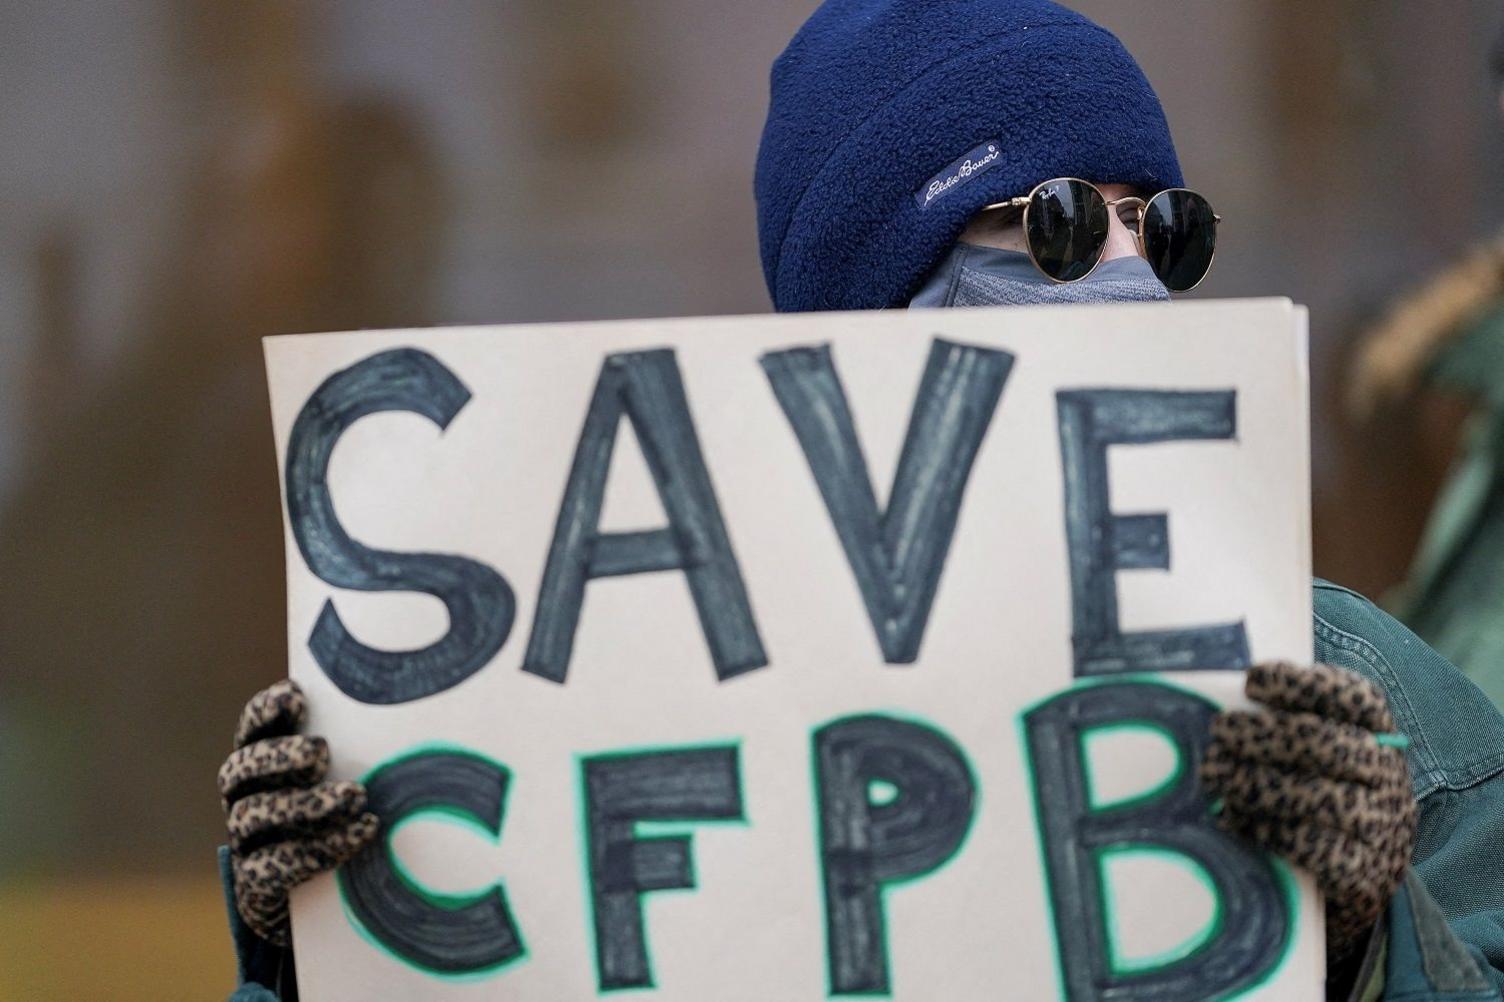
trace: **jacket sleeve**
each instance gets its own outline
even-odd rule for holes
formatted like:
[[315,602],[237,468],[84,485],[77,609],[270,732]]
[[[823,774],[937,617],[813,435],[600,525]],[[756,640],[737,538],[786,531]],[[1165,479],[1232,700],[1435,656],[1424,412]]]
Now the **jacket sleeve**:
[[233,876],[228,848],[221,846],[218,851],[220,875],[226,899],[229,926],[237,958],[238,986],[228,1002],[297,1002],[291,949],[278,947],[258,937],[242,920],[235,906]]
[[1465,944],[1453,930],[1421,878],[1412,869],[1391,902],[1387,915],[1388,940],[1383,975],[1383,999],[1395,1002],[1445,999],[1449,1002],[1496,1000],[1500,998],[1500,973],[1490,965],[1477,944]]
[[1414,954],[1428,971],[1435,966],[1451,967],[1452,961],[1437,960],[1451,950],[1441,941],[1449,929],[1475,961],[1492,989],[1486,998],[1504,998],[1504,851],[1504,775],[1497,775],[1477,785],[1441,795],[1441,804],[1425,805],[1441,816],[1429,840],[1433,844],[1416,846],[1413,879],[1407,883],[1407,901],[1397,900],[1391,908],[1391,920],[1398,925],[1409,920],[1416,938]]
[[1421,817],[1409,875],[1387,911],[1389,933],[1383,999],[1504,999],[1504,855],[1498,848],[1504,844],[1504,717],[1468,678],[1397,621],[1352,592],[1318,582],[1315,599],[1316,660],[1355,670],[1383,688],[1399,728],[1410,738],[1408,760]]

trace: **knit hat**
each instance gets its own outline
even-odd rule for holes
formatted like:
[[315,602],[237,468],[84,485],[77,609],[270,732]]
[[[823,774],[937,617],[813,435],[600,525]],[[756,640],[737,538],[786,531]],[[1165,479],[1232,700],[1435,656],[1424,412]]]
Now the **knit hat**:
[[1040,181],[1062,176],[1130,185],[1152,192],[1184,183],[1159,100],[1138,66],[1113,34],[1049,0],[826,0],[800,30],[772,68],[770,109],[759,152],[755,181],[762,262],[775,307],[781,311],[878,308],[902,305],[982,206],[1027,192]]

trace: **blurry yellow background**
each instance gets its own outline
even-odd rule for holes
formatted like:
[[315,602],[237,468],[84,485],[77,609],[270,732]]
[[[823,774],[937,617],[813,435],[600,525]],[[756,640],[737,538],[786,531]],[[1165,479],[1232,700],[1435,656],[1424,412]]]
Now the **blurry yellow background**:
[[[771,61],[813,5],[812,0],[327,0],[323,3],[142,0],[130,3],[17,3],[0,6],[0,999],[223,998],[234,974],[213,858],[222,823],[212,781],[244,698],[284,673],[281,526],[258,338],[263,334],[362,327],[766,311],[750,186]],[[1197,296],[1287,295],[1312,307],[1318,572],[1375,593],[1400,576],[1456,425],[1351,428],[1339,405],[1353,334],[1390,296],[1504,221],[1504,134],[1483,57],[1502,15],[1496,0],[1378,5],[1368,0],[1084,0],[1074,5],[1119,34],[1162,94],[1189,183],[1206,193],[1226,219],[1215,271]]]

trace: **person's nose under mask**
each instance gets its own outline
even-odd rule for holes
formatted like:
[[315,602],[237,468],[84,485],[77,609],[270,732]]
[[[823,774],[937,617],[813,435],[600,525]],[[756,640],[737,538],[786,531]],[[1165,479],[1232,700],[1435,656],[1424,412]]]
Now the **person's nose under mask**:
[[928,277],[909,303],[910,308],[1049,304],[1169,301],[1170,293],[1143,258],[1132,254],[1102,262],[1087,278],[1069,283],[1055,283],[1039,272],[1025,253],[959,242]]

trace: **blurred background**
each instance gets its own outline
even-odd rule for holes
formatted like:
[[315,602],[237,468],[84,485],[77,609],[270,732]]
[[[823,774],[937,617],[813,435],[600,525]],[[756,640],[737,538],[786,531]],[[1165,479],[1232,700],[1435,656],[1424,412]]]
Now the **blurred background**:
[[[757,257],[751,179],[771,64],[814,0],[421,0],[8,2],[0,6],[0,998],[223,998],[234,969],[212,857],[223,827],[212,780],[245,697],[284,674],[281,516],[258,338],[264,334],[366,327],[761,312],[770,309]],[[1162,95],[1189,183],[1206,193],[1226,219],[1216,267],[1198,297],[1286,295],[1311,307],[1317,573],[1379,597],[1402,580],[1470,408],[1464,399],[1399,394],[1360,421],[1349,403],[1360,337],[1393,299],[1504,226],[1504,124],[1487,57],[1504,13],[1499,0],[1408,3],[1367,0],[1076,0],[1073,5],[1118,33]]]

